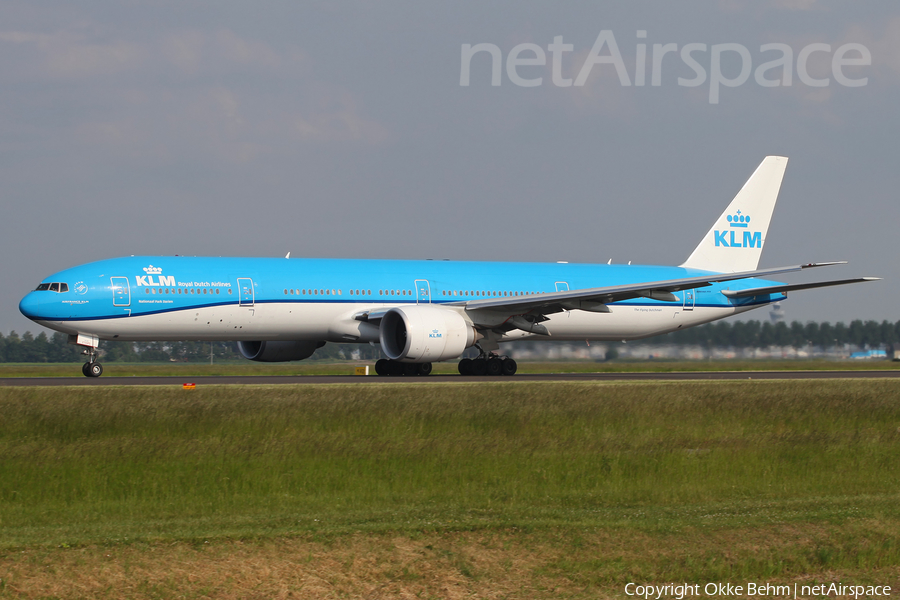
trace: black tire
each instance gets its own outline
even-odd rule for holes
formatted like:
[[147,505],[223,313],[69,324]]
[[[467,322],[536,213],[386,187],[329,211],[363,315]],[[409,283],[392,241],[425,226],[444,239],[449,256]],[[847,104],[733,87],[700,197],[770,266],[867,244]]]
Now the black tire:
[[387,376],[389,373],[389,361],[386,359],[378,359],[375,364],[375,371],[377,375],[382,376]]
[[418,373],[418,364],[414,363],[400,363],[402,366],[402,374],[405,376],[416,376]]
[[82,368],[82,372],[85,377],[91,377],[89,370],[90,363],[88,362],[87,362],[83,364]]
[[431,374],[433,368],[432,363],[421,363],[417,365],[418,375],[423,376],[427,376]]
[[404,364],[393,360],[388,360],[388,375],[393,376],[402,376],[404,373]]
[[477,376],[482,376],[486,375],[487,371],[487,360],[480,358],[476,358],[478,359],[473,359],[470,365],[470,374]]
[[491,358],[486,361],[486,374],[490,376],[500,376],[503,371],[503,362],[500,358]]
[[502,374],[505,376],[509,376],[514,375],[517,371],[517,362],[510,358],[502,359]]
[[89,363],[88,371],[90,377],[94,377],[94,378],[98,377],[102,375],[103,369],[101,364],[96,362],[92,362],[94,363]]
[[460,374],[466,376],[471,375],[471,366],[472,360],[467,358],[463,358],[458,364],[458,369]]

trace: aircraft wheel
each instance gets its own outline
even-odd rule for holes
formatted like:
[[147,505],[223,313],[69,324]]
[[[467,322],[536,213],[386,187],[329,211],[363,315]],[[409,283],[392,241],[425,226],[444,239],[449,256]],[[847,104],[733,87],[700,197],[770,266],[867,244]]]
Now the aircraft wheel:
[[90,377],[89,367],[91,363],[87,362],[83,364],[82,368],[82,372],[85,377]]
[[432,371],[433,367],[432,368],[432,363],[421,363],[417,365],[417,369],[418,375],[425,376],[430,375]]
[[404,364],[393,360],[388,360],[388,374],[391,376],[402,376],[404,373]]
[[102,375],[103,369],[101,364],[96,362],[91,362],[93,363],[88,363],[88,376],[93,377],[98,377]]
[[487,375],[492,376],[500,376],[503,371],[503,363],[501,359],[494,357],[496,358],[491,358],[486,361],[486,371]]
[[502,375],[509,376],[514,375],[517,371],[517,362],[510,358],[502,359]]
[[386,359],[378,359],[375,364],[375,370],[376,374],[380,376],[384,376],[389,375],[389,361]]
[[461,375],[471,375],[471,366],[472,360],[467,358],[463,358],[458,364],[458,370]]
[[414,376],[418,374],[418,364],[414,363],[401,363],[402,374],[405,376]]
[[478,359],[473,359],[470,365],[470,374],[477,376],[483,376],[487,374],[487,361],[482,358],[476,358]]

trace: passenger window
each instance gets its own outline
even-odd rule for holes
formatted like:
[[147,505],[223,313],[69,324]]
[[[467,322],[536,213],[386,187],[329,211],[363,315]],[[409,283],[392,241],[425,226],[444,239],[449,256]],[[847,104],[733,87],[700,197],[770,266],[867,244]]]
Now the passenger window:
[[216,294],[218,295],[220,293],[220,289],[217,288],[215,291]]
[[232,291],[229,287],[228,292],[230,294],[232,294]]

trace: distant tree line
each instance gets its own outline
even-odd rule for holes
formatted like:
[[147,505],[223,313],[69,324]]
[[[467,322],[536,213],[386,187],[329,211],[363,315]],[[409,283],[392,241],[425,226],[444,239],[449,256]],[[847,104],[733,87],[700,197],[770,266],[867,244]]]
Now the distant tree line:
[[[638,343],[686,345],[709,347],[748,348],[787,347],[802,348],[811,346],[824,349],[848,346],[876,348],[900,343],[900,323],[854,320],[849,325],[811,322],[773,323],[766,321],[724,321],[686,329],[644,340]],[[241,359],[234,342],[114,342],[102,341],[100,346],[103,362],[209,362],[211,353],[214,362]],[[57,332],[48,337],[43,331],[35,337],[29,332],[20,335],[13,331],[6,336],[0,335],[0,362],[83,362],[81,348],[67,343],[67,335]],[[344,359],[373,360],[381,357],[380,348],[366,344],[329,344],[317,350],[312,359]]]
[[784,322],[736,321],[732,322],[722,321],[676,331],[668,334],[647,339],[645,343],[651,343],[739,348],[767,348],[772,346],[801,348],[811,346],[824,349],[847,346],[868,347],[872,348],[891,345],[900,341],[900,322],[854,320],[849,325],[839,322],[835,324],[811,322],[803,323],[795,320],[789,324]]
[[[213,362],[243,360],[234,342],[134,342],[100,341],[101,362],[209,362],[212,353]],[[87,358],[82,355],[83,348],[67,343],[68,335],[57,332],[49,336],[44,331],[35,336],[28,332],[20,335],[13,331],[6,336],[0,335],[0,363],[84,362]],[[313,355],[312,359],[346,359],[357,358],[361,360],[377,359],[381,357],[380,349],[371,345],[343,344],[326,344]]]

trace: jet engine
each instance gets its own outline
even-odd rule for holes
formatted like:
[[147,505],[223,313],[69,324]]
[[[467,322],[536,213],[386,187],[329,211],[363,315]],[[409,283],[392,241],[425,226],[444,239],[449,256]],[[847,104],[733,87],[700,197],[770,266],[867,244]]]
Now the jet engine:
[[465,349],[473,345],[477,340],[475,331],[458,312],[430,305],[413,306],[392,308],[382,316],[379,332],[380,343],[382,350],[389,359],[406,362],[421,363],[446,360],[461,355]]
[[312,355],[316,349],[325,345],[325,341],[237,341],[239,353],[246,359],[262,362],[279,362],[303,360]]

